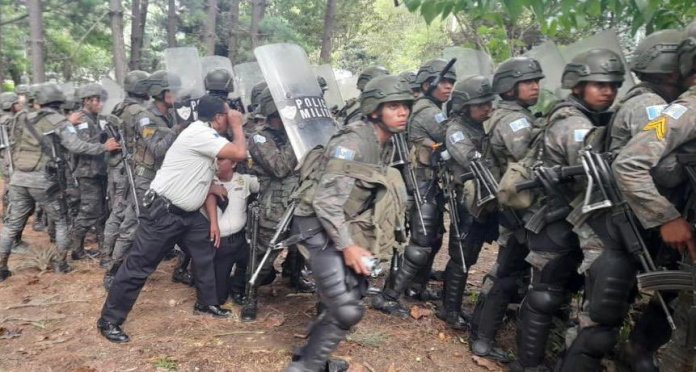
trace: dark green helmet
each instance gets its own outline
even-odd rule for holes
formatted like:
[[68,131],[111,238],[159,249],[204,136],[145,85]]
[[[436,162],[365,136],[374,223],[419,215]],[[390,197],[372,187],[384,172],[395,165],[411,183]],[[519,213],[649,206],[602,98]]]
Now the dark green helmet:
[[258,113],[267,118],[273,114],[278,112],[277,108],[274,101],[270,91],[267,87],[263,89],[258,98],[259,100]]
[[501,63],[496,70],[493,77],[492,88],[495,93],[502,94],[510,91],[514,89],[516,84],[523,81],[542,79],[545,77],[542,70],[541,66],[537,60],[527,57],[513,57]]
[[43,83],[38,85],[35,99],[38,104],[42,106],[52,103],[61,103],[66,101],[66,97],[57,84],[52,82],[47,83]]
[[677,50],[678,65],[679,71],[682,77],[687,77],[694,73],[696,73],[695,69],[696,65],[695,61],[696,55],[696,37],[687,37],[679,46]]
[[380,76],[389,75],[390,73],[385,67],[381,66],[372,66],[363,70],[360,74],[357,81],[357,90],[363,91],[367,83],[374,78]]
[[227,70],[222,68],[218,68],[211,71],[206,74],[204,81],[205,89],[208,91],[220,91],[231,92],[234,90],[233,77],[231,73]]
[[678,68],[677,63],[677,48],[684,37],[683,32],[672,29],[668,29],[655,32],[647,36],[639,43],[634,53],[633,59],[631,63],[631,70],[637,73],[656,74],[662,74],[675,72]]
[[15,93],[19,95],[25,95],[29,94],[30,90],[28,85],[26,84],[20,84],[15,87]]
[[251,105],[255,107],[259,104],[260,100],[259,99],[261,94],[267,87],[267,83],[264,81],[258,83],[252,88],[251,93],[250,102],[251,100]]
[[100,84],[96,83],[92,83],[81,87],[77,90],[77,98],[83,100],[87,98],[96,97],[105,98],[106,93]]
[[27,95],[27,100],[35,100],[38,94],[39,89],[42,84],[43,83],[38,83],[36,84],[31,84],[29,87],[29,92]]
[[[435,79],[444,69],[448,62],[443,59],[435,59],[425,62],[420,68],[417,73],[415,83],[420,87],[424,83],[430,79]],[[445,74],[444,79],[452,80],[452,82],[456,81],[456,74],[453,67]]]
[[574,57],[570,63],[566,64],[562,76],[562,88],[570,90],[582,82],[607,82],[620,84],[624,81],[625,69],[620,56],[616,53],[608,49],[596,48],[581,53]]
[[411,104],[414,99],[407,81],[399,76],[387,75],[374,78],[366,85],[360,96],[360,109],[363,114],[368,115],[374,112],[383,103],[389,102],[404,101]]
[[19,102],[19,98],[18,95],[12,92],[4,92],[0,94],[0,103],[2,110],[9,111],[12,107],[12,105]]
[[411,71],[407,71],[399,74],[399,76],[406,80],[409,84],[410,89],[413,90],[420,90],[420,86],[416,83],[416,73]]
[[128,93],[140,96],[148,96],[147,89],[148,91],[147,80],[151,76],[147,72],[139,70],[133,70],[126,75],[124,81],[124,90]]
[[175,90],[180,88],[181,82],[179,78],[171,73],[163,70],[159,70],[151,74],[146,81],[147,87],[147,92],[149,96],[156,97],[160,97],[166,91]]
[[488,78],[480,75],[473,75],[475,76],[470,76],[456,83],[452,92],[451,99],[451,106],[453,111],[456,112],[461,111],[466,105],[474,105],[493,101],[496,97]]

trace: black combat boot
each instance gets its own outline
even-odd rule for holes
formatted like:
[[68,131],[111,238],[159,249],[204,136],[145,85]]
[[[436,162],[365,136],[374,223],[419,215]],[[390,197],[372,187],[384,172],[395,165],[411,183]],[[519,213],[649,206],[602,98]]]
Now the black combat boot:
[[242,322],[251,322],[255,321],[257,317],[258,306],[258,302],[254,295],[254,298],[248,298],[246,299],[241,311],[241,318]]
[[348,331],[342,329],[334,322],[323,314],[317,322],[313,325],[308,338],[308,343],[298,350],[291,363],[286,370],[286,372],[332,371],[344,371],[338,367],[344,368],[346,364],[338,364],[335,359],[333,365],[329,358],[331,353],[336,349],[341,340],[343,340]]
[[513,356],[496,346],[495,341],[483,338],[479,338],[475,339],[471,338],[469,344],[471,352],[476,355],[496,362],[505,363],[505,364],[510,363],[514,360]]
[[440,319],[446,322],[450,328],[457,330],[464,330],[469,329],[470,317],[463,315],[461,310],[463,298],[463,294],[466,284],[467,276],[460,264],[450,260],[446,266],[443,296],[443,303],[441,308],[437,315]]
[[2,282],[12,275],[11,271],[9,271],[8,266],[9,254],[1,254],[0,257],[0,282]]
[[121,329],[119,325],[112,323],[100,318],[97,323],[97,327],[99,330],[101,335],[111,342],[116,343],[127,343],[130,339],[128,335]]
[[405,307],[398,299],[394,299],[385,293],[380,293],[372,297],[372,307],[388,315],[395,316],[402,318],[407,318],[409,315],[409,311]]

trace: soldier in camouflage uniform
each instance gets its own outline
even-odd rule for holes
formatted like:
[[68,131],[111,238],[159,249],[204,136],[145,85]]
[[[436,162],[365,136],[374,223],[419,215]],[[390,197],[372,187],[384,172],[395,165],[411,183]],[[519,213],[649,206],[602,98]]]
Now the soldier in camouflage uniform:
[[25,105],[26,105],[28,100],[28,96],[30,95],[30,89],[29,85],[25,84],[18,84],[15,88],[15,93],[18,97],[18,101],[20,104],[20,110],[24,109]]
[[[105,211],[105,204],[106,164],[103,154],[92,155],[82,154],[75,154],[73,158],[74,165],[73,176],[78,180],[80,201],[78,214],[74,221],[71,231],[71,255],[73,260],[79,260],[88,255],[94,256],[99,252],[85,251],[84,246],[84,240],[87,233],[92,227],[96,227],[97,235],[103,242],[103,227]],[[105,94],[100,84],[95,83],[80,87],[78,95],[83,106],[79,112],[81,120],[75,127],[77,134],[83,141],[96,144],[100,142],[102,130],[100,121],[105,119],[99,115],[103,107],[102,98]]]
[[[393,134],[403,132],[407,124],[412,98],[407,82],[396,76],[382,76],[369,81],[361,95],[361,109],[365,119],[345,126],[331,139],[317,162],[315,175],[305,181],[313,184],[315,192],[304,194],[295,214],[292,231],[306,238],[302,243],[309,253],[310,264],[315,279],[322,311],[311,327],[307,343],[294,353],[293,360],[286,371],[293,372],[332,370],[347,370],[346,365],[338,366],[335,361],[328,362],[330,355],[353,326],[360,321],[364,313],[362,300],[368,285],[367,277],[373,268],[366,265],[366,260],[375,257],[386,260],[392,253],[392,249],[398,240],[396,230],[402,229],[406,198],[403,181],[398,170],[386,166],[391,154],[385,146]],[[369,215],[374,217],[366,225],[363,220]]]
[[[483,244],[492,242],[498,237],[498,221],[495,203],[489,202],[478,207],[476,201],[480,196],[475,194],[474,180],[470,181],[466,188],[459,182],[460,176],[471,171],[471,163],[474,157],[487,155],[489,148],[488,138],[485,134],[483,124],[490,117],[492,110],[492,103],[496,98],[488,79],[482,76],[471,76],[455,84],[449,104],[451,108],[449,121],[445,124],[447,129],[445,142],[447,151],[451,158],[446,165],[453,179],[456,201],[458,208],[459,223],[458,230],[468,232],[457,241],[454,227],[450,227],[450,236],[448,247],[450,257],[445,270],[446,276],[444,284],[443,304],[437,316],[446,321],[459,318],[461,311],[463,294],[466,285],[468,269],[475,264]],[[489,161],[484,159],[482,164],[489,168]]]
[[[417,186],[425,202],[421,207],[425,227],[421,226],[415,205],[410,212],[411,237],[404,253],[403,263],[383,292],[373,298],[373,307],[383,312],[403,317],[408,316],[408,312],[398,299],[413,283],[416,297],[425,300],[437,299],[437,295],[430,292],[427,286],[433,261],[442,244],[444,229],[443,223],[444,199],[431,158],[434,151],[444,143],[446,131],[446,116],[439,107],[449,98],[456,77],[453,70],[448,71],[437,87],[429,88],[448,62],[438,59],[426,62],[419,70],[417,80],[425,93],[415,101],[410,119],[408,130],[408,140],[416,157],[412,164],[416,175]],[[458,314],[455,318],[447,322],[452,326],[461,328],[465,322]]]
[[[531,232],[529,239],[530,255],[526,258],[533,265],[532,284],[520,309],[520,326],[518,344],[519,360],[512,366],[515,371],[542,367],[548,336],[552,326],[552,318],[579,288],[582,283],[577,271],[582,259],[581,245],[594,244],[593,231],[573,231],[573,225],[578,226],[569,217],[571,201],[584,194],[585,187],[581,181],[568,185],[559,185],[555,193],[541,198],[538,205],[542,206],[533,212],[544,215],[545,224],[538,233]],[[551,109],[544,134],[541,159],[546,167],[561,166],[572,166],[580,164],[580,151],[584,146],[585,136],[592,128],[606,126],[611,118],[610,108],[624,79],[625,70],[620,56],[608,49],[593,49],[579,54],[565,66],[562,77],[562,88],[571,90],[571,94]],[[599,360],[614,346],[607,344],[607,339],[621,324],[625,315],[613,313],[601,318],[594,319],[596,327],[583,328],[572,346],[568,349],[564,358],[563,370],[594,370],[599,367]],[[586,301],[594,301],[598,308],[605,292],[593,291],[592,284],[587,284],[585,295]],[[632,286],[618,288],[628,297]],[[587,278],[595,277],[591,268]]]
[[10,137],[13,130],[13,124],[15,115],[21,111],[21,103],[19,102],[19,98],[15,93],[5,92],[0,95],[0,125],[4,127],[4,130],[7,134],[6,143],[2,145],[6,146],[2,151],[3,178],[4,184],[2,197],[3,211],[3,217],[7,209],[8,196],[9,188],[9,183],[12,165],[10,163],[11,157],[9,153],[12,145],[14,144],[14,138]]
[[[56,238],[57,252],[51,263],[54,271],[62,273],[70,272],[71,268],[65,260],[69,247],[68,228],[55,179],[48,174],[47,164],[52,163],[50,145],[56,135],[62,145],[73,153],[98,155],[108,151],[119,150],[119,144],[111,139],[104,144],[83,142],[77,135],[75,127],[58,112],[59,105],[66,99],[55,83],[45,83],[38,92],[36,102],[42,106],[39,111],[27,115],[26,120],[16,123],[15,131],[16,147],[13,153],[14,164],[16,168],[10,180],[9,209],[0,240],[0,280],[5,280],[10,274],[7,264],[12,244],[25,225],[28,217],[36,202],[46,205],[46,212],[56,225]],[[75,123],[79,122],[79,116],[75,115],[70,118]]]
[[[359,99],[354,98],[347,101],[344,107],[340,109],[336,115],[336,119],[339,124],[345,125],[351,122],[359,120],[361,116],[360,103]],[[359,76],[356,85],[358,90],[362,92],[367,83],[372,79],[379,76],[389,75],[390,73],[385,67],[379,66],[370,66],[362,71]]]
[[[112,255],[120,227],[124,220],[129,198],[132,199],[131,190],[125,168],[127,166],[132,168],[132,164],[124,164],[121,154],[110,154],[107,160],[109,185],[111,205],[111,211],[105,224],[104,239],[102,254],[101,265],[106,269],[111,266]],[[122,137],[119,142],[126,148],[131,155],[134,148],[135,135],[132,124],[137,114],[145,110],[145,103],[148,99],[146,80],[150,76],[147,72],[135,70],[128,73],[124,80],[124,86],[127,96],[125,100],[114,107],[113,114],[119,118],[121,126],[119,127]],[[124,130],[128,122],[129,130]],[[113,259],[119,259],[122,257],[114,257]]]
[[258,112],[259,100],[260,95],[267,87],[267,83],[264,81],[258,83],[252,88],[251,95],[250,99],[251,103],[248,108],[247,116],[246,121],[244,125],[244,132],[247,139],[255,134],[258,126],[263,125],[265,121],[265,117]]
[[[691,158],[696,154],[696,59],[696,38],[689,38],[680,44],[677,51],[677,60],[682,83],[689,88],[680,98],[664,109],[656,119],[645,124],[620,151],[612,166],[618,187],[643,228],[659,234],[664,244],[684,255],[684,268],[693,272],[693,266],[696,262],[696,245],[693,228],[694,207],[693,203],[694,187],[693,180],[684,177],[680,183],[665,179],[651,172],[672,156]],[[693,290],[681,292],[674,314],[677,330],[673,332],[672,339],[661,352],[662,371],[692,371],[696,366],[694,323],[696,309]],[[680,165],[686,168],[694,168],[694,161],[679,161]],[[684,185],[690,194],[684,196]]]
[[[175,125],[171,110],[176,98],[169,85],[177,82],[177,78],[165,71],[156,71],[146,79],[147,93],[153,100],[145,106],[134,105],[132,114],[133,120],[129,122],[124,122],[124,131],[126,138],[133,138],[133,157],[136,197],[127,199],[129,204],[126,210],[123,222],[120,227],[112,255],[113,262],[109,271],[114,275],[133,242],[138,222],[134,203],[138,203],[142,208],[142,197],[149,188],[151,182],[162,163],[166,152],[173,142],[182,127]],[[190,281],[190,277],[182,280]]]
[[407,72],[402,72],[399,76],[405,79],[408,83],[414,97],[414,98],[418,98],[421,92],[420,86],[416,83],[416,78],[417,74],[415,72],[409,71],[405,71]]

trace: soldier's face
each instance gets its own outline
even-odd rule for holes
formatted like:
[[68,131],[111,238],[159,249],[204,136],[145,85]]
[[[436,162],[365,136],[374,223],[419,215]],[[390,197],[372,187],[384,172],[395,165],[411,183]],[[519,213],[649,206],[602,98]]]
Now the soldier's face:
[[84,106],[85,110],[93,114],[97,114],[100,113],[103,107],[103,103],[100,98],[96,97],[94,97],[85,101]]
[[449,79],[443,79],[438,85],[436,89],[433,92],[433,97],[439,101],[444,102],[448,100],[451,94],[453,87],[454,82]]
[[536,104],[539,98],[540,87],[538,78],[533,80],[527,80],[519,82],[517,86],[517,100],[529,106]]
[[15,113],[23,110],[23,104],[19,102],[13,104],[11,110]]
[[381,115],[381,121],[392,133],[405,132],[410,110],[409,106],[403,102],[387,102],[382,105],[381,113],[373,113],[373,118],[378,119]]
[[491,117],[492,109],[492,102],[483,103],[469,106],[469,116],[471,120],[477,123],[482,123],[487,120]]
[[596,111],[603,111],[609,108],[613,103],[617,95],[618,87],[616,83],[600,82],[588,82],[582,87],[575,87],[574,92],[578,89],[582,90],[580,96],[589,108]]

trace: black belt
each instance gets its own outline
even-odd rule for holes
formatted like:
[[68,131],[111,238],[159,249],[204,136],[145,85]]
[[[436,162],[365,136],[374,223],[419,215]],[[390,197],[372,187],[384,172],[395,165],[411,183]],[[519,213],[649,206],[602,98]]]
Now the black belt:
[[240,237],[245,238],[245,233],[246,235],[245,229],[240,230],[240,231],[227,236],[221,237],[221,240],[236,240],[240,238]]
[[194,214],[199,213],[198,210],[194,211],[187,211],[173,204],[171,201],[164,197],[159,195],[151,189],[146,192],[144,199],[144,205],[148,208],[154,206],[155,203],[162,203],[168,212],[177,215],[182,216],[186,216]]

